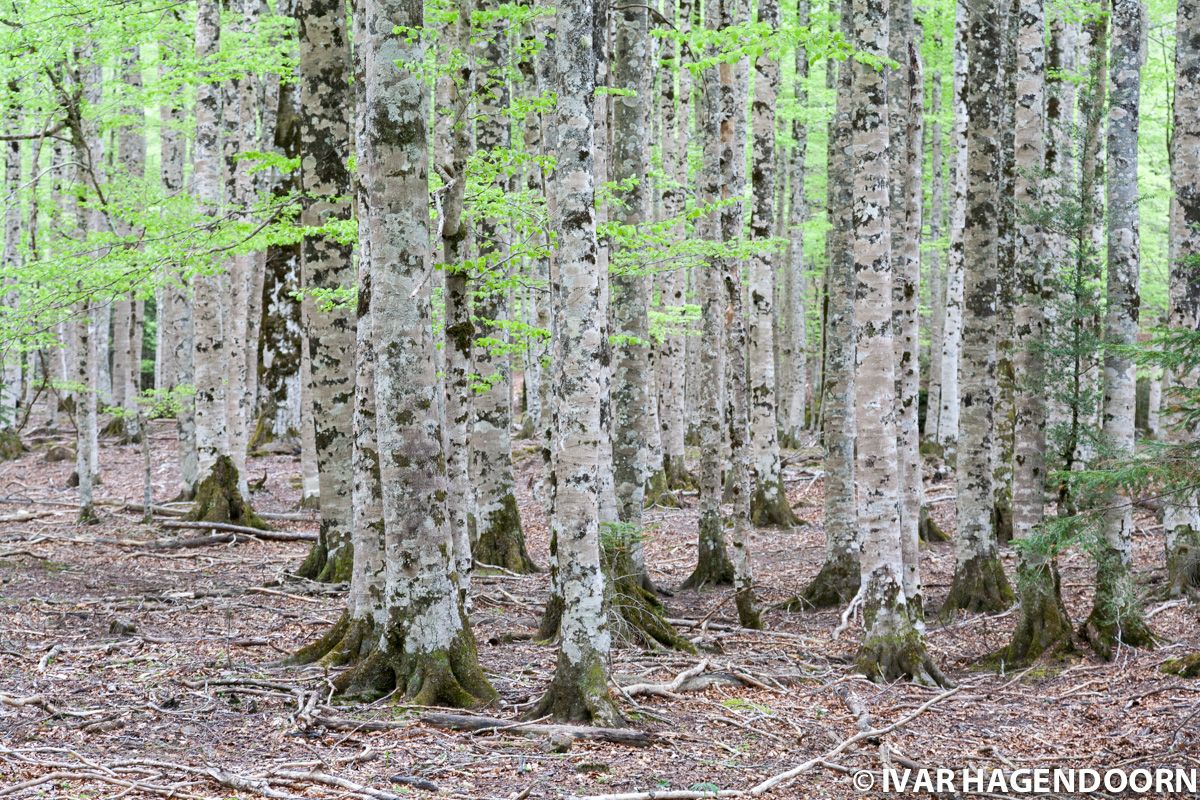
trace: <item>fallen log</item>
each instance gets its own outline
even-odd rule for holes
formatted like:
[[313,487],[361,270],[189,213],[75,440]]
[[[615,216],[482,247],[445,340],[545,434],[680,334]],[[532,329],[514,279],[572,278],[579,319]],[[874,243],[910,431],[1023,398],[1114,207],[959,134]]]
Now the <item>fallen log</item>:
[[173,529],[189,529],[212,530],[242,534],[246,537],[276,541],[315,541],[318,537],[316,533],[284,531],[270,531],[227,523],[196,521],[171,520],[160,523],[161,527]]

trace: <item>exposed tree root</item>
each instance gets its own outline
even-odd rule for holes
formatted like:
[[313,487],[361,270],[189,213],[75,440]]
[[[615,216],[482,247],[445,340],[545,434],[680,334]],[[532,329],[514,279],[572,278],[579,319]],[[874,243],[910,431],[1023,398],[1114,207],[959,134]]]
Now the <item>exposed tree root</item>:
[[684,589],[700,589],[706,586],[732,585],[734,574],[733,564],[726,551],[719,514],[710,515],[702,514],[699,523],[698,559],[696,569],[680,586]]
[[991,663],[1007,668],[1027,666],[1045,656],[1057,662],[1078,654],[1074,644],[1072,625],[1062,600],[1057,566],[1052,563],[1029,565],[1022,563],[1018,573],[1018,587],[1020,602],[1020,617],[1012,639],[1008,645],[987,659]]
[[460,730],[503,733],[510,735],[538,735],[561,736],[571,740],[578,739],[609,742],[635,746],[649,746],[659,740],[654,734],[625,728],[611,728],[569,725],[523,724],[501,719],[471,715],[431,713],[421,716],[421,722],[434,726]]
[[787,602],[784,607],[790,612],[800,612],[813,609],[842,607],[858,593],[860,586],[860,568],[857,560],[851,554],[842,552],[828,555],[817,576],[795,597]]
[[623,727],[625,721],[607,686],[605,669],[599,661],[580,665],[571,664],[560,650],[553,679],[546,693],[527,715],[527,719],[537,719],[548,716],[557,722],[574,723],[607,727]]
[[930,656],[919,633],[907,619],[902,619],[895,631],[885,634],[868,633],[861,646],[856,661],[859,671],[873,682],[885,683],[910,679],[919,685],[949,687],[949,683]]
[[935,522],[929,514],[927,506],[921,505],[919,515],[919,539],[924,542],[929,543],[942,543],[951,541],[951,537]]
[[353,619],[347,610],[332,627],[322,636],[306,645],[284,662],[290,665],[300,665],[317,663],[327,666],[344,666],[357,663],[368,656],[376,649],[378,642],[378,634],[371,619]]
[[1200,531],[1188,526],[1181,526],[1175,529],[1174,541],[1167,554],[1168,582],[1166,595],[1173,598],[1188,595],[1200,588]]
[[1080,635],[1102,659],[1111,660],[1120,645],[1142,648],[1153,648],[1156,640],[1145,619],[1140,597],[1129,570],[1114,557],[1101,556],[1097,572],[1095,597],[1092,611],[1080,630]]
[[986,557],[975,557],[957,566],[951,590],[941,610],[941,616],[946,617],[958,610],[976,613],[994,613],[1010,608],[1016,599],[1004,572],[1003,564],[997,555]]
[[228,523],[268,530],[267,524],[258,517],[238,489],[238,472],[231,459],[225,455],[220,455],[208,475],[201,482],[196,490],[195,505],[185,518],[189,520]]
[[474,708],[486,705],[496,699],[496,692],[489,684],[479,665],[473,634],[465,624],[448,648],[432,652],[414,653],[406,652],[401,635],[394,632],[387,637],[385,646],[377,647],[332,682],[339,698],[361,702],[378,699],[398,689],[407,702],[419,705]]
[[510,494],[502,500],[502,508],[490,516],[490,525],[479,533],[473,548],[473,556],[479,563],[502,567],[510,571],[525,574],[537,572],[538,568],[527,552],[517,505],[514,496]]
[[788,500],[781,477],[769,493],[763,486],[756,486],[751,498],[751,522],[758,527],[792,527],[800,524],[800,520],[795,513]]
[[609,624],[615,641],[631,646],[656,648],[661,647],[695,653],[695,647],[680,635],[665,617],[665,610],[655,594],[644,586],[641,574],[633,562],[628,542],[617,536],[607,536],[602,546],[602,568],[604,572]]

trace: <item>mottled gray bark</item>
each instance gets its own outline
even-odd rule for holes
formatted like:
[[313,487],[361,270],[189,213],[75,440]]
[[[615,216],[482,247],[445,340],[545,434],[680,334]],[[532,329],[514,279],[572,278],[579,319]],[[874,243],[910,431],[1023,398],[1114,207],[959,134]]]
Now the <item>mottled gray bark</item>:
[[[854,335],[856,350],[856,397],[858,508],[863,539],[861,596],[864,610],[864,636],[857,660],[859,669],[871,679],[885,681],[908,678],[929,686],[945,680],[925,650],[923,639],[910,613],[904,587],[897,429],[893,327],[893,262],[889,213],[890,143],[888,112],[888,73],[855,61],[851,66],[854,108],[851,118],[853,161],[852,259],[855,276]],[[880,58],[889,52],[889,3],[853,0],[854,46]]]
[[[775,317],[774,305],[776,262],[774,250],[763,249],[752,257],[749,272],[749,300],[747,374],[749,389],[750,458],[753,486],[750,512],[755,525],[793,525],[799,522],[789,504],[782,480],[779,450],[776,392]],[[755,59],[754,95],[751,110],[753,128],[750,235],[761,246],[773,237],[775,218],[775,148],[776,108],[780,78],[780,65],[769,50],[763,50]],[[757,22],[772,29],[779,27],[779,9],[777,0],[758,0]]]
[[[1177,11],[1172,177],[1173,197],[1171,234],[1174,251],[1170,269],[1170,308],[1167,326],[1177,330],[1200,331],[1200,1],[1180,0]],[[1165,497],[1163,522],[1166,531],[1169,592],[1177,595],[1200,584],[1200,494],[1186,492]],[[1197,430],[1186,428],[1173,401],[1167,407],[1162,426],[1165,440],[1173,444],[1195,441]],[[1167,374],[1170,385],[1184,391],[1200,389],[1200,371],[1177,369]],[[1164,396],[1173,400],[1176,392],[1164,388]]]
[[[355,383],[354,364],[355,335],[353,315],[348,308],[320,306],[308,292],[312,290],[334,290],[354,285],[355,273],[351,246],[319,234],[307,235],[301,245],[301,266],[307,327],[304,346],[308,349],[313,420],[318,472],[321,518],[319,539],[299,573],[320,581],[343,582],[352,577],[352,466]],[[351,184],[348,161],[351,136],[345,109],[350,106],[350,53],[344,4],[338,0],[298,0],[295,13],[299,30],[300,56],[300,182],[304,197],[300,223],[314,228],[351,217]]]
[[594,3],[589,0],[564,0],[557,5],[557,35],[554,46],[558,98],[556,125],[559,151],[555,179],[554,228],[559,238],[556,259],[557,281],[551,286],[555,336],[553,347],[555,411],[554,488],[550,530],[557,549],[558,580],[562,608],[556,668],[551,687],[532,712],[534,717],[549,714],[559,720],[606,724],[618,724],[621,716],[608,690],[608,659],[610,640],[604,603],[605,580],[601,567],[599,535],[599,469],[604,431],[597,397],[603,388],[605,350],[600,322],[607,314],[598,266],[595,228],[594,119],[596,72]]
[[[474,417],[470,434],[470,473],[474,491],[472,544],[475,561],[521,572],[530,572],[537,569],[526,552],[519,511],[515,500],[510,430],[512,421],[511,374],[508,356],[480,345],[471,349],[477,380],[488,387],[474,396]],[[476,39],[477,90],[475,124],[477,149],[487,152],[510,146],[511,131],[506,112],[509,94],[503,74],[498,74],[509,57],[505,31],[498,22],[489,24]],[[506,342],[508,337],[501,323],[509,318],[509,287],[503,284],[508,274],[503,230],[494,219],[480,219],[477,231],[480,256],[487,261],[479,276],[475,296],[474,317],[477,323],[477,337]],[[498,5],[494,0],[477,0],[476,9],[482,12],[494,11]]]
[[376,651],[337,680],[344,693],[374,695],[396,689],[416,704],[476,706],[496,697],[478,664],[474,639],[462,608],[453,571],[451,534],[447,521],[446,472],[437,398],[431,300],[433,288],[428,183],[428,87],[422,74],[408,65],[423,62],[425,42],[394,35],[396,26],[417,27],[424,23],[420,0],[366,0],[361,12],[362,101],[357,112],[360,133],[357,142],[362,251],[371,280],[369,306],[375,350],[376,433],[384,526],[385,626]]
[[[1136,368],[1126,349],[1136,344],[1139,319],[1139,288],[1140,272],[1138,190],[1137,182],[1140,79],[1145,56],[1147,21],[1146,8],[1140,0],[1112,0],[1112,63],[1107,145],[1108,254],[1103,385],[1103,432],[1107,445],[1115,456],[1132,456],[1134,448],[1134,419]],[[1132,505],[1113,497],[1104,512],[1103,537],[1097,557],[1097,585],[1093,608],[1083,630],[1090,644],[1107,660],[1120,644],[1137,647],[1152,646],[1154,639],[1147,625],[1132,573],[1132,548],[1133,522]]]
[[965,257],[962,352],[959,398],[961,416],[956,467],[957,514],[956,561],[954,580],[942,614],[958,610],[994,612],[1008,607],[1014,599],[1000,560],[993,519],[993,454],[997,390],[996,357],[998,271],[997,225],[999,181],[999,105],[1001,98],[999,60],[1001,29],[997,26],[1002,0],[990,0],[982,7],[974,6],[969,17],[968,70],[965,99],[968,106],[966,200],[963,252]]

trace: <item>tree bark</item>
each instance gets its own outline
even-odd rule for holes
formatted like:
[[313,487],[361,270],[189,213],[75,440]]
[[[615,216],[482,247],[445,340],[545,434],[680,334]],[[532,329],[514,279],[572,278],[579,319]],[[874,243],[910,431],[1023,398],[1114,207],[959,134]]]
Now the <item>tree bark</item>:
[[[311,397],[318,472],[321,517],[319,539],[300,570],[302,576],[325,582],[343,582],[350,579],[353,564],[352,527],[352,467],[355,382],[354,365],[355,332],[352,313],[342,305],[318,305],[310,290],[334,290],[353,285],[355,272],[351,246],[319,233],[307,235],[301,245],[301,268],[307,326],[304,345],[309,352]],[[351,180],[347,164],[351,137],[345,109],[352,103],[349,83],[350,55],[344,4],[336,0],[299,0],[296,7],[300,46],[300,183],[304,196],[300,224],[313,228],[351,218]]]
[[[1167,327],[1177,330],[1200,331],[1200,249],[1200,1],[1180,0],[1177,11],[1172,177],[1174,201],[1170,228],[1175,253],[1170,266],[1170,306]],[[1200,495],[1192,492],[1166,496],[1163,521],[1166,530],[1169,592],[1175,596],[1200,585]],[[1184,427],[1180,412],[1174,402],[1165,404],[1162,428],[1165,441],[1179,445],[1196,439],[1196,430]],[[1200,388],[1200,371],[1177,369],[1168,374],[1171,390],[1164,389],[1164,396]]]
[[996,352],[998,273],[997,218],[998,214],[1001,75],[998,62],[1001,31],[995,21],[1000,18],[1002,0],[991,0],[982,7],[974,6],[969,19],[968,66],[966,89],[969,118],[967,129],[967,191],[963,249],[966,266],[964,282],[962,368],[959,401],[962,411],[956,467],[957,515],[956,562],[953,584],[942,611],[943,616],[957,610],[993,612],[1007,608],[1014,599],[1000,560],[993,519],[994,496],[992,455],[997,391]]
[[554,45],[558,100],[556,122],[558,145],[553,226],[559,238],[556,260],[557,281],[553,282],[555,434],[551,533],[557,548],[558,580],[563,599],[555,676],[546,694],[531,713],[531,718],[549,714],[558,721],[616,725],[622,720],[608,689],[608,655],[610,647],[599,539],[599,468],[604,435],[600,407],[596,400],[604,388],[605,356],[602,321],[606,314],[597,254],[594,169],[596,46],[595,4],[589,0],[564,0],[557,5],[557,34]]
[[[1115,457],[1133,456],[1136,368],[1130,356],[1116,347],[1132,347],[1136,343],[1139,319],[1139,279],[1140,275],[1138,190],[1137,186],[1140,77],[1145,57],[1146,9],[1140,0],[1112,0],[1112,46],[1111,99],[1108,114],[1108,249],[1104,363],[1103,434]],[[1097,587],[1092,611],[1084,627],[1085,637],[1103,658],[1110,659],[1119,644],[1136,647],[1153,646],[1154,640],[1146,622],[1131,569],[1133,522],[1132,505],[1114,498],[1104,513],[1103,537],[1097,557]]]
[[[854,110],[851,117],[851,142],[854,154],[853,168],[852,255],[856,284],[854,314],[856,365],[857,478],[859,485],[859,524],[863,532],[861,593],[864,609],[865,634],[858,656],[858,668],[871,679],[885,681],[908,678],[929,686],[945,681],[925,649],[923,640],[911,617],[904,589],[902,541],[900,536],[901,506],[896,422],[897,410],[893,332],[893,265],[889,211],[890,137],[888,114],[889,73],[855,61],[851,66]],[[889,51],[889,4],[862,0],[852,1],[854,44],[860,50],[883,58]]]
[[369,305],[375,350],[376,431],[383,515],[386,624],[377,650],[336,681],[345,694],[374,696],[397,689],[413,702],[424,705],[476,706],[496,697],[478,664],[474,639],[460,601],[453,572],[451,536],[447,520],[446,476],[434,361],[427,138],[428,90],[424,77],[415,66],[424,60],[425,43],[394,34],[396,27],[416,28],[424,24],[420,0],[366,0],[362,9],[362,102],[358,110],[357,162],[362,185],[360,214],[363,253],[371,279]]
[[1009,667],[1027,664],[1048,653],[1057,659],[1073,652],[1071,623],[1062,600],[1055,555],[1029,541],[1043,520],[1045,508],[1047,407],[1045,399],[1044,306],[1052,301],[1043,227],[1039,222],[1043,199],[1037,174],[1046,168],[1044,0],[1019,0],[1014,122],[1014,202],[1017,221],[1014,252],[1017,275],[1014,321],[1014,379],[1015,389],[1014,458],[1012,503],[1014,540],[1028,545],[1019,549],[1018,593],[1021,607],[1017,628],[1010,642],[998,655]]

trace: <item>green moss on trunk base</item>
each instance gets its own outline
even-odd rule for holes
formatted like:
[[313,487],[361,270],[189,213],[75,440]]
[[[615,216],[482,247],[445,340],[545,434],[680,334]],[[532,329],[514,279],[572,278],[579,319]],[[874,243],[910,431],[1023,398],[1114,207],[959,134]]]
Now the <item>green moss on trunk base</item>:
[[942,543],[951,541],[951,537],[932,519],[928,512],[928,508],[924,505],[921,505],[919,513],[919,526],[918,531],[920,540],[927,543]]
[[669,455],[663,455],[663,471],[666,477],[668,488],[673,491],[690,491],[699,488],[695,477],[687,468],[683,455],[673,457]]
[[996,613],[1013,606],[1015,596],[1004,572],[1003,564],[997,555],[988,557],[976,557],[956,566],[956,571],[950,592],[941,610],[941,615],[944,619],[959,610],[975,613]]
[[738,613],[739,623],[742,627],[755,630],[763,630],[763,625],[756,597],[751,589],[740,589],[735,592],[735,602]]
[[784,607],[790,612],[800,612],[812,609],[833,608],[842,607],[854,597],[860,588],[860,567],[858,561],[849,553],[829,554],[816,577],[797,596],[787,602]]
[[283,663],[290,665],[301,665],[318,663],[324,666],[342,666],[359,662],[375,650],[378,638],[374,624],[368,619],[352,619],[347,610],[326,633],[316,640],[304,646]]
[[719,514],[702,514],[699,522],[698,561],[693,573],[680,586],[684,589],[700,589],[706,586],[732,585],[734,574],[733,565],[727,554],[721,529],[721,522]]
[[353,546],[348,542],[342,542],[331,558],[328,533],[323,530],[296,573],[300,577],[323,583],[348,583],[351,579],[353,567]]
[[1005,669],[1028,666],[1044,656],[1056,661],[1064,660],[1077,654],[1073,639],[1073,629],[1061,597],[1060,582],[1057,566],[1051,563],[1036,565],[1021,563],[1018,572],[1018,587],[1020,602],[1020,618],[1009,645],[989,657],[987,661]]
[[652,475],[645,483],[643,507],[648,508],[656,506],[666,508],[681,508],[681,502],[669,485],[668,479],[665,471],[659,470]]
[[661,647],[695,653],[695,647],[680,635],[672,625],[666,621],[663,607],[655,594],[644,586],[632,557],[630,544],[617,536],[605,536],[602,546],[602,567],[605,577],[606,602],[610,627],[614,641],[633,646],[654,648]]
[[402,634],[394,633],[387,638],[386,647],[379,647],[333,681],[335,692],[340,699],[364,702],[375,700],[399,689],[406,702],[421,705],[461,708],[477,708],[491,703],[497,696],[479,665],[474,638],[464,618],[464,626],[446,649],[429,652],[406,652]]
[[484,566],[496,566],[521,574],[536,573],[538,569],[527,552],[521,525],[520,515],[514,496],[510,494],[503,497],[501,509],[490,515],[488,528],[480,532],[474,546],[473,555],[476,562]]
[[792,527],[800,524],[800,520],[795,513],[788,501],[782,478],[779,478],[769,495],[764,486],[756,486],[751,498],[751,521],[757,527]]
[[1167,592],[1168,597],[1178,597],[1195,592],[1200,586],[1200,532],[1190,526],[1180,526],[1174,530],[1174,540],[1167,554],[1168,583]]
[[1141,600],[1128,567],[1121,563],[1116,555],[1106,553],[1099,558],[1093,609],[1080,630],[1080,635],[1102,659],[1111,660],[1120,645],[1142,648],[1154,648],[1155,639],[1145,620]]
[[950,685],[930,656],[918,631],[906,620],[896,632],[883,635],[866,635],[856,658],[857,669],[870,680],[879,683],[888,683],[900,680],[911,680],[919,685],[945,687]]
[[6,428],[0,431],[0,462],[15,460],[21,456],[27,449],[21,440],[17,431],[11,428]]
[[1161,669],[1163,673],[1174,675],[1185,678],[1200,678],[1200,651],[1183,657],[1170,659],[1164,663]]
[[625,721],[608,688],[606,670],[598,660],[591,660],[581,665],[571,664],[560,650],[553,679],[546,693],[527,715],[527,719],[540,719],[548,716],[556,722],[614,727],[624,726]]
[[228,523],[268,530],[269,526],[255,514],[247,501],[242,497],[238,488],[238,472],[231,459],[225,455],[220,455],[208,475],[201,481],[196,491],[195,504],[185,519],[196,521]]

